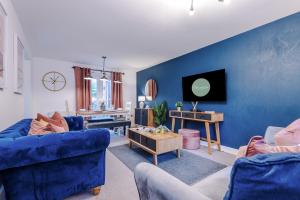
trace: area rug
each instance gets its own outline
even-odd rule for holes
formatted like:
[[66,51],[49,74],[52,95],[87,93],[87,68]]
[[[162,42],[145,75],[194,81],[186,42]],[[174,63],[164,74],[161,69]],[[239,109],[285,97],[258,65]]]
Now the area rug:
[[[159,155],[158,158],[158,167],[166,171],[170,174],[189,185],[191,185],[220,170],[225,168],[227,166],[213,161],[183,150],[181,153],[181,157],[178,159],[175,152],[171,152]],[[131,170],[133,171],[136,165],[142,162],[152,163],[153,156],[140,148],[136,147],[132,149],[129,148],[129,145],[119,145],[121,146],[110,147],[109,150],[111,152]]]

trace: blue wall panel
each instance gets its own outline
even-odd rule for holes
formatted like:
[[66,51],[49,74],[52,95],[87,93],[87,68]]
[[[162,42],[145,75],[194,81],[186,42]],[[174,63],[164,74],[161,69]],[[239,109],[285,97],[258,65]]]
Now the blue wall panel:
[[[236,148],[247,143],[250,137],[254,135],[262,135],[268,125],[285,126],[295,119],[300,117],[300,12],[290,16],[233,37],[182,56],[141,71],[137,72],[137,95],[143,95],[146,81],[151,78],[156,79],[158,87],[158,94],[156,102],[160,102],[164,100],[168,102],[170,109],[175,109],[174,105],[176,101],[182,101],[182,96],[181,77],[225,68],[227,76],[227,103],[204,102],[200,102],[198,108],[202,110],[213,110],[225,113],[225,120],[221,125],[221,138],[222,144],[228,146]],[[191,104],[188,102],[184,102],[184,110],[191,109]],[[187,127],[199,127],[199,124],[188,123]],[[203,132],[203,126],[199,129]]]

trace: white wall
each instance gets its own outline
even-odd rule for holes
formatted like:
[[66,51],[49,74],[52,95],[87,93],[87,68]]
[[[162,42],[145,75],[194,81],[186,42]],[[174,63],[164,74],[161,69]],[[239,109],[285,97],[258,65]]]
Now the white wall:
[[24,93],[23,91],[24,99],[24,118],[31,118],[33,117],[32,112],[32,85],[31,78],[32,80],[31,64],[31,60],[25,60],[24,65],[24,69],[26,69],[24,72],[24,89],[23,87]]
[[[0,130],[6,128],[24,117],[24,107],[25,109],[24,102],[24,95],[20,95],[14,94],[14,82],[15,78],[13,61],[13,48],[14,32],[18,35],[24,46],[26,51],[30,56],[30,49],[29,47],[21,26],[16,13],[12,4],[10,0],[0,0],[3,6],[7,13],[7,23],[5,51],[6,56],[5,63],[5,69],[6,81],[5,88],[0,91],[0,111],[1,115],[0,122]],[[27,80],[26,77],[30,72],[30,66],[24,66],[24,79]],[[31,88],[27,90],[26,89],[25,93],[31,90]]]
[[[32,73],[32,81],[33,107],[33,113],[35,116],[37,112],[46,114],[50,112],[57,111],[65,111],[65,102],[68,101],[69,105],[70,111],[75,111],[75,88],[74,73],[72,68],[74,65],[74,63],[43,58],[33,58]],[[43,85],[42,78],[44,74],[51,71],[55,71],[60,73],[64,75],[66,79],[66,86],[63,90],[55,92],[47,90]]]
[[[67,100],[69,104],[70,111],[75,112],[75,86],[74,73],[72,67],[75,66],[79,66],[88,67],[87,65],[44,58],[34,58],[33,61],[32,71],[33,99],[33,112],[34,116],[38,112],[46,114],[56,111],[65,111],[65,101]],[[129,101],[133,102],[132,109],[134,109],[136,100],[136,69],[122,69],[123,72],[125,72],[123,87],[124,93],[124,106],[125,102]],[[61,73],[65,76],[67,83],[66,87],[63,90],[56,92],[49,91],[45,89],[42,83],[42,79],[43,75],[50,71],[56,71]]]

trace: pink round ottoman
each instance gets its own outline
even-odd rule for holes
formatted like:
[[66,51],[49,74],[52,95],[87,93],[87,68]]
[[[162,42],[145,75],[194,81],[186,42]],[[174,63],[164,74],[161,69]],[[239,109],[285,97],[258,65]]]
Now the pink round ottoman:
[[196,130],[188,129],[179,129],[178,133],[183,136],[183,148],[191,150],[198,149],[200,148],[200,131]]

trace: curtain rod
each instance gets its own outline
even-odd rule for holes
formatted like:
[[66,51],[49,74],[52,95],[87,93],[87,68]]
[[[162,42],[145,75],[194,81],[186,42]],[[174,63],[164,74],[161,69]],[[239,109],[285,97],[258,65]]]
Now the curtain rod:
[[[117,72],[118,71],[111,71],[103,70],[105,71],[98,69],[87,68],[90,69],[92,71],[98,71],[104,73],[102,72],[109,73]],[[125,73],[123,72],[118,72],[120,73],[123,75],[125,75]],[[76,66],[71,67],[74,69]],[[84,67],[78,67],[81,68],[86,68]]]

